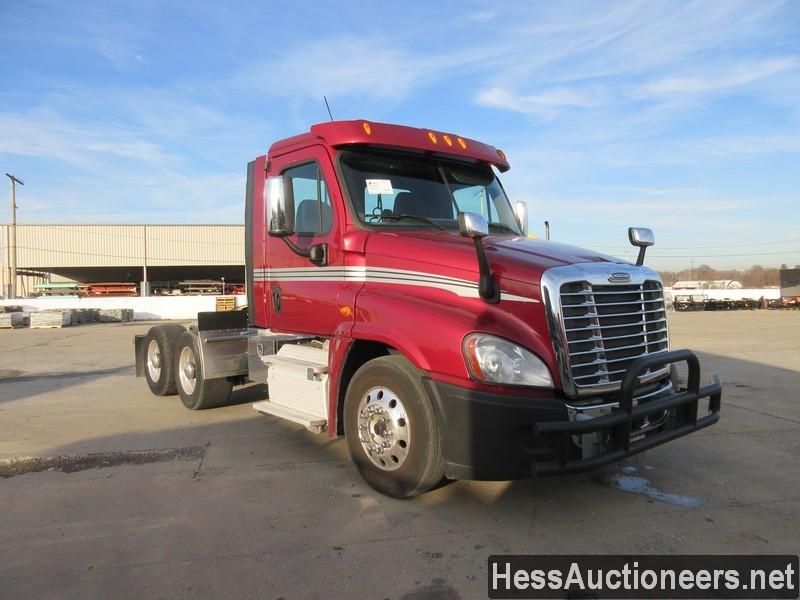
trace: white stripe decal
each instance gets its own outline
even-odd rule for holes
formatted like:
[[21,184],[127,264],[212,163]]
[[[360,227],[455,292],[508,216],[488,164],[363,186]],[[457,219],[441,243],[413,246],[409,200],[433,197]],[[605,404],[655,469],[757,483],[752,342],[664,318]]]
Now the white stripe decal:
[[[271,268],[254,270],[254,280],[259,281],[340,282],[368,282],[401,285],[409,285],[435,288],[449,291],[461,297],[479,298],[477,282],[429,273],[379,267],[348,266],[342,267]],[[537,299],[501,292],[501,300],[538,303]]]

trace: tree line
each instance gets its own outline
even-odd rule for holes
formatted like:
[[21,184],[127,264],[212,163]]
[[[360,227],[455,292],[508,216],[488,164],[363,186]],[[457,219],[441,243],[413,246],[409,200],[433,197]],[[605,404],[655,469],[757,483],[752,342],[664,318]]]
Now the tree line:
[[[757,288],[769,286],[780,286],[779,270],[790,268],[784,264],[778,268],[755,265],[745,270],[733,269],[715,269],[706,264],[693,268],[689,268],[678,271],[659,271],[665,286],[670,286],[679,281],[692,281],[703,280],[707,281],[720,280],[737,280],[746,288]],[[800,265],[795,265],[795,269],[800,269]]]

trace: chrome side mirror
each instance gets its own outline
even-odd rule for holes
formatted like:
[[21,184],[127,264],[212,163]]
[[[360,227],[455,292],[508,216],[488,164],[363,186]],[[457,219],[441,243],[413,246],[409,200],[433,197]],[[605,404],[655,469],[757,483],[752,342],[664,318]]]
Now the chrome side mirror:
[[521,233],[523,237],[527,237],[528,233],[528,210],[526,202],[522,201],[517,201],[515,205],[515,215],[519,225]]
[[468,212],[460,212],[458,216],[458,227],[461,235],[472,239],[476,250],[479,270],[479,296],[488,303],[495,304],[499,302],[501,294],[498,286],[494,281],[483,244],[482,238],[489,234],[489,228],[487,220],[480,214]]
[[466,212],[462,212],[458,214],[458,225],[459,231],[462,236],[473,238],[481,238],[489,235],[489,230],[488,223],[484,217],[478,213]]
[[649,228],[629,227],[628,232],[629,240],[632,245],[638,247],[646,247],[653,246],[655,242],[653,231]]
[[276,237],[286,237],[295,234],[295,208],[292,185],[288,178],[281,176],[268,177],[266,184],[266,196],[268,215],[268,234]]
[[637,259],[636,265],[639,266],[643,265],[646,249],[648,247],[654,245],[655,241],[653,231],[648,228],[629,227],[628,232],[629,242],[634,246],[639,247],[639,253]]

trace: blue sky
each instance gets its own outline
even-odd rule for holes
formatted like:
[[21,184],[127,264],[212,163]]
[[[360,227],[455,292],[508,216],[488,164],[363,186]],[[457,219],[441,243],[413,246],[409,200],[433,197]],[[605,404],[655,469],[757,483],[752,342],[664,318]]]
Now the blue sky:
[[627,225],[652,226],[657,242],[648,262],[658,268],[678,268],[707,263],[717,267],[800,264],[800,2],[413,2],[109,2],[0,0],[0,168],[26,179],[18,198],[20,222],[242,222],[245,162],[264,152],[271,142],[327,119],[322,96],[327,95],[336,119],[362,118],[431,128],[484,140],[505,150],[513,169],[502,178],[511,198],[528,201],[532,232],[541,233],[543,219],[552,223],[554,238],[633,259],[626,240]]

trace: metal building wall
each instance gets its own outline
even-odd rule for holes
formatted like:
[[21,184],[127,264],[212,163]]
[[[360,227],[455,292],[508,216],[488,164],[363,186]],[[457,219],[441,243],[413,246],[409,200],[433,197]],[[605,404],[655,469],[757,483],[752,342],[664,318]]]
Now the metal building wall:
[[244,265],[244,226],[236,225],[146,225],[147,251],[147,266],[196,265]]
[[[49,273],[51,269],[69,272],[69,268],[88,269],[99,267],[133,267],[137,268],[184,267],[197,269],[203,266],[241,266],[243,279],[244,257],[244,225],[96,225],[92,224],[46,225],[17,224],[17,270]],[[0,290],[5,290],[10,268],[9,225],[0,225]],[[43,282],[43,278],[19,274],[18,289],[29,293],[34,284]],[[47,275],[49,281],[64,279],[56,275]]]
[[[17,225],[17,265],[19,269],[43,269],[52,267],[139,266],[203,265],[207,264],[244,265],[244,227],[240,225]],[[9,227],[5,224],[2,228],[2,261],[6,269],[9,263],[7,239]]]

